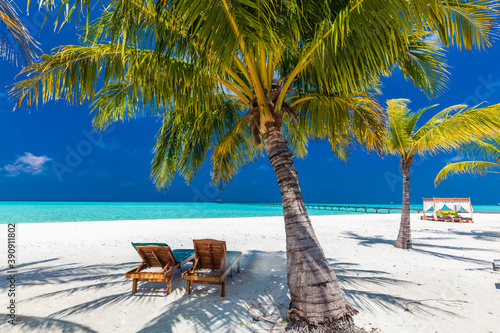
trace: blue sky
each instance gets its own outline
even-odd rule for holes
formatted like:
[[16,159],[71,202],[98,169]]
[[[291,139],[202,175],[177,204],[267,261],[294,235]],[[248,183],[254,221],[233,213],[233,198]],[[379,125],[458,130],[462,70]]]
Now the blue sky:
[[[186,185],[183,179],[178,176],[168,190],[158,192],[149,178],[152,150],[159,124],[155,118],[144,118],[114,125],[104,133],[92,132],[89,104],[69,105],[62,101],[49,103],[38,108],[20,110],[12,112],[13,102],[8,99],[8,90],[20,68],[3,60],[0,60],[0,194],[0,200],[72,200],[95,201],[214,201],[218,199],[225,201],[280,201],[279,190],[273,170],[265,156],[243,169],[223,191],[210,186],[210,166],[208,162],[191,186]],[[368,155],[359,148],[355,149],[347,163],[334,159],[328,144],[323,142],[311,142],[308,157],[304,160],[295,160],[305,202],[380,203],[401,203],[401,180],[398,158],[393,156],[380,157],[374,154]],[[462,103],[473,105],[485,100],[488,104],[500,103],[500,44],[496,43],[493,48],[483,51],[459,51],[453,48],[447,52],[451,80],[446,92],[439,98],[431,101],[398,74],[383,79],[383,95],[379,96],[381,103],[390,98],[409,98],[412,111],[437,102],[442,107]],[[475,204],[500,204],[500,174],[491,174],[486,177],[476,177],[467,175],[455,176],[434,188],[433,181],[437,173],[447,162],[461,160],[460,156],[453,154],[421,158],[414,163],[410,182],[412,203],[421,203],[422,197],[470,197]],[[77,28],[68,26],[56,34],[49,23],[40,31],[43,14],[33,9],[30,16],[22,15],[24,23],[40,43],[44,53],[59,45],[77,43]],[[436,107],[429,115],[440,110]]]

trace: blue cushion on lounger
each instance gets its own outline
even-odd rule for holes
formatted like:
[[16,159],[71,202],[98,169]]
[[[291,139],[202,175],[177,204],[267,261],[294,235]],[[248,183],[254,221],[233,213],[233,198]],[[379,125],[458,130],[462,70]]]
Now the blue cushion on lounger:
[[458,216],[457,214],[458,218],[462,219],[464,217],[462,215],[458,214]]
[[440,214],[439,213],[438,218],[442,218],[445,216],[442,214]]
[[448,218],[454,218],[454,215],[450,214],[449,213]]
[[165,243],[135,243],[131,242],[132,246],[137,250],[137,246],[169,246]]
[[227,255],[229,264],[232,264],[235,259],[242,253],[238,251],[227,251]]
[[182,262],[185,259],[195,253],[193,249],[174,249],[176,250],[172,250],[172,252],[175,258],[178,262]]

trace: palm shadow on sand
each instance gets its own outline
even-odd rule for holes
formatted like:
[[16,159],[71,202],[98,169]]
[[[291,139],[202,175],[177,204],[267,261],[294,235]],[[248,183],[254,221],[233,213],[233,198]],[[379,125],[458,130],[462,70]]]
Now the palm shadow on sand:
[[[463,262],[480,265],[491,265],[491,262],[466,256],[456,255],[440,252],[437,250],[457,250],[466,253],[466,251],[490,251],[495,252],[492,250],[480,248],[461,247],[431,244],[420,241],[412,241],[413,248],[409,251],[433,256],[438,258]],[[363,236],[350,231],[342,233],[345,237],[357,240],[359,245],[370,247],[377,244],[394,245],[396,239],[387,239],[382,236]],[[427,248],[434,249],[429,251]],[[436,239],[440,240],[443,238],[438,238]]]
[[[21,327],[24,332],[30,332],[34,331],[43,332],[54,332],[77,333],[97,333],[97,331],[91,329],[87,326],[72,322],[68,321],[45,317],[25,316],[18,316],[16,326]],[[0,331],[3,327],[8,331],[8,324],[0,325]],[[1,313],[2,317],[7,316],[6,314],[2,314]]]
[[[290,302],[287,285],[286,260],[286,253],[282,251],[250,251],[242,258],[242,269],[240,273],[235,273],[227,281],[225,298],[220,297],[220,286],[193,285],[191,295],[185,293],[185,282],[180,279],[180,273],[175,273],[172,295],[166,296],[164,284],[152,283],[140,283],[137,294],[131,295],[131,281],[123,277],[126,271],[137,265],[136,262],[88,265],[59,263],[57,258],[24,264],[20,287],[51,285],[51,291],[21,300],[25,303],[31,302],[52,303],[56,311],[44,317],[21,321],[20,325],[28,331],[45,329],[51,327],[50,331],[79,332],[94,332],[82,323],[72,322],[71,315],[86,314],[100,316],[110,308],[120,306],[124,313],[129,309],[139,307],[147,310],[152,303],[160,297],[166,300],[150,319],[138,318],[144,321],[144,327],[138,332],[173,332],[186,325],[196,331],[224,330],[237,327],[240,332],[250,332],[261,329],[268,330],[285,316]],[[348,302],[360,311],[374,311],[379,308],[396,313],[404,311],[406,303],[416,301],[387,293],[377,293],[370,291],[370,285],[389,285],[411,284],[411,282],[391,278],[389,273],[379,270],[359,269],[358,264],[350,262],[336,262],[328,259],[343,287],[343,291]],[[96,297],[83,303],[71,304],[71,296],[91,291]],[[430,306],[421,304],[415,308],[420,312],[447,311]]]
[[[432,233],[453,235],[457,236],[461,236],[470,237],[476,240],[489,241],[500,241],[500,231],[485,231],[480,229],[476,229],[468,231],[459,230],[451,228],[445,231],[444,230],[424,229],[420,230],[421,232]],[[497,228],[496,226],[492,228]]]

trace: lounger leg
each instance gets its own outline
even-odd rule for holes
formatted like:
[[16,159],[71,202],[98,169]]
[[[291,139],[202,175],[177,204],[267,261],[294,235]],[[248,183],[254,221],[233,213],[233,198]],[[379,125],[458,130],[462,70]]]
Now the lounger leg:
[[221,297],[225,297],[225,282],[226,281],[222,282],[221,289]]
[[137,290],[137,279],[133,279],[132,294],[135,294]]
[[238,261],[237,270],[238,273],[240,273],[240,261]]
[[188,279],[187,284],[186,290],[189,295],[190,293],[190,287],[191,283]]

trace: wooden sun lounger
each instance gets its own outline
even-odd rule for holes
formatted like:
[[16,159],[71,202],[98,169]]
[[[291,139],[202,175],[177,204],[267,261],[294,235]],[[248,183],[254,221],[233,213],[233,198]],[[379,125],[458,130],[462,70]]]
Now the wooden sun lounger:
[[[446,222],[454,222],[455,219],[453,218],[444,217],[440,218],[439,217],[435,220],[437,221]],[[458,219],[457,220],[458,222]]]
[[[188,262],[193,261],[195,257],[194,250],[173,250],[166,244],[149,244],[147,245],[133,244],[143,261],[139,266],[126,273],[125,278],[133,278],[132,294],[136,294],[138,281],[163,282],[167,282],[167,295],[171,294],[172,278],[176,271]],[[162,272],[148,272],[144,270],[156,267],[162,268]]]
[[438,217],[434,218],[433,216],[423,216],[422,215],[421,220],[433,221],[450,222],[454,222],[463,223],[472,222],[472,219],[463,217],[464,218],[454,218],[444,217],[440,218]]
[[190,293],[190,289],[191,283],[196,283],[221,285],[221,297],[225,297],[225,283],[227,276],[231,273],[234,266],[237,266],[237,272],[240,272],[240,262],[242,254],[241,252],[226,250],[226,242],[210,239],[205,239],[201,240],[193,240],[196,259],[193,267],[182,274],[182,279],[187,280],[187,293]]
[[473,223],[473,222],[472,218],[464,217],[460,218],[458,217],[454,218],[445,217],[441,218],[437,218],[436,221],[449,222],[467,223]]

